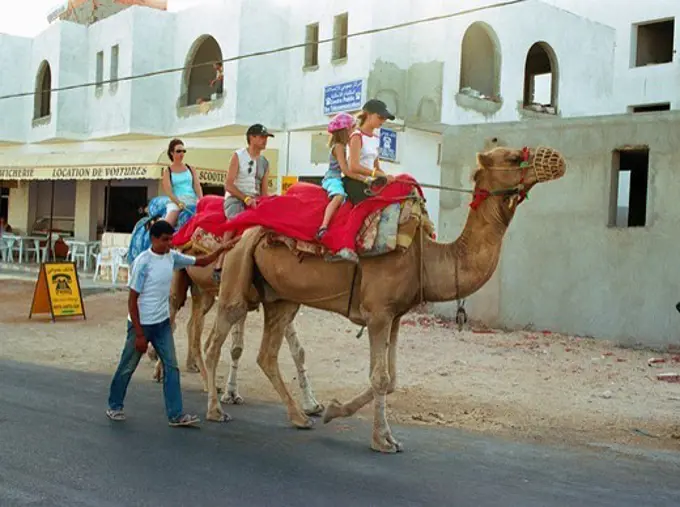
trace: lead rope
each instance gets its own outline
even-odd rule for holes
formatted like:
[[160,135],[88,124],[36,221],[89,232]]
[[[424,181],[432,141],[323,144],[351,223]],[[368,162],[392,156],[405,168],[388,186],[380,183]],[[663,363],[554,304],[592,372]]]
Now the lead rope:
[[454,254],[455,262],[454,261],[455,269],[455,281],[456,287],[457,309],[455,318],[458,328],[458,332],[462,331],[463,327],[467,321],[467,316],[466,311],[464,307],[465,303],[464,299],[460,300],[459,274],[458,263],[459,265],[457,253]]

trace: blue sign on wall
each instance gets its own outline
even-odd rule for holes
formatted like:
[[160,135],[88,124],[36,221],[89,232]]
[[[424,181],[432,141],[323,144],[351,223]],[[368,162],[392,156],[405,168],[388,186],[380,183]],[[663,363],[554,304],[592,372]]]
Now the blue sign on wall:
[[380,139],[379,154],[380,158],[392,162],[396,161],[397,143],[397,132],[384,128],[380,128]]
[[327,115],[343,111],[352,111],[361,109],[363,102],[363,79],[362,79],[326,86],[324,89],[324,114]]

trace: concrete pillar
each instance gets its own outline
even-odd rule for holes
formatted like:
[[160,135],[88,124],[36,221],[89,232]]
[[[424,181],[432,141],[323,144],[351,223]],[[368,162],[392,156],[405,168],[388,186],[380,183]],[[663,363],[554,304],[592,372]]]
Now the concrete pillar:
[[14,232],[29,234],[36,217],[37,199],[37,189],[32,187],[31,182],[26,181],[22,181],[17,188],[10,189],[8,208],[8,222]]
[[86,180],[76,182],[76,193],[75,214],[74,235],[75,239],[90,241],[96,240],[98,211],[98,199],[97,187],[92,181]]

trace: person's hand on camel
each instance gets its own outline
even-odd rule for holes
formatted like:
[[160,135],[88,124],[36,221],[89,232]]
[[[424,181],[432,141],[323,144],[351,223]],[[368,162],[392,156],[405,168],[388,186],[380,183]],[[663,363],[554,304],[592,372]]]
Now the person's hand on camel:
[[247,208],[255,209],[257,206],[257,200],[251,196],[247,196],[244,202]]

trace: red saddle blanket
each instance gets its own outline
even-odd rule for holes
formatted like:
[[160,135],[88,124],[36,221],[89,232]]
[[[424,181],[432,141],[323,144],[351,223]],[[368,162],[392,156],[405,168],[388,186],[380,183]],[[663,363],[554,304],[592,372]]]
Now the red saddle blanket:
[[[198,202],[196,213],[174,236],[173,245],[180,246],[187,244],[191,240],[192,234],[199,228],[220,238],[229,229],[239,235],[249,228],[255,226],[262,226],[283,235],[302,241],[313,241],[322,221],[329,199],[325,190],[314,184],[299,182],[290,187],[285,195],[259,197],[257,207],[248,209],[227,222],[222,209],[223,198],[219,196],[206,196]],[[384,208],[392,203],[401,202],[411,195],[414,187],[422,198],[422,189],[410,175],[400,175],[399,180],[388,185],[376,196],[368,198],[354,206],[348,200],[337,210],[321,242],[332,254],[345,249],[355,251],[357,234],[368,215]]]

